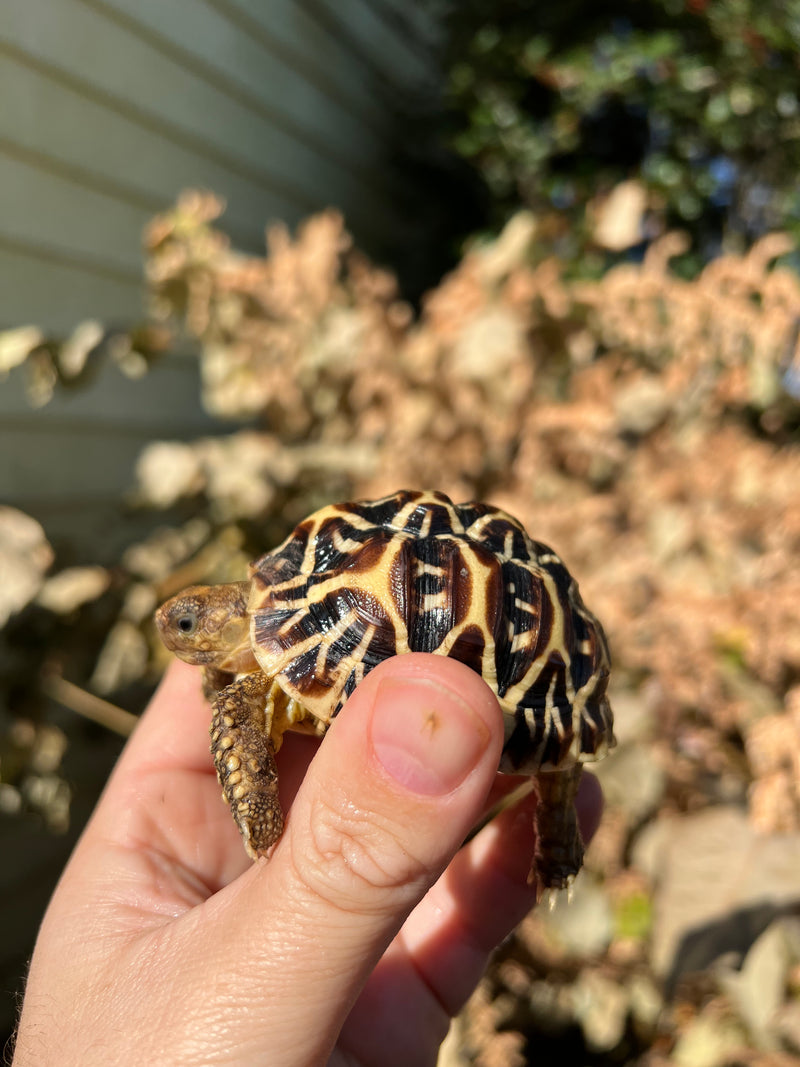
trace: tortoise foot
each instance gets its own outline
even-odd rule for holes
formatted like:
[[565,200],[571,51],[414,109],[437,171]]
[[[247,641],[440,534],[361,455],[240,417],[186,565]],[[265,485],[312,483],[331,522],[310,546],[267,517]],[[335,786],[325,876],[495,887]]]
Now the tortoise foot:
[[537,779],[536,786],[539,799],[535,819],[537,840],[533,864],[529,876],[529,883],[538,883],[541,897],[544,892],[569,889],[583,864],[584,849],[578,826],[575,799],[582,769],[579,765],[566,770],[540,773]]
[[211,748],[224,799],[228,804],[241,834],[247,854],[254,859],[265,854],[281,835],[283,830],[283,815],[278,796],[278,776],[274,749],[265,718],[265,698],[269,685],[262,675],[248,675],[217,693],[211,729]]

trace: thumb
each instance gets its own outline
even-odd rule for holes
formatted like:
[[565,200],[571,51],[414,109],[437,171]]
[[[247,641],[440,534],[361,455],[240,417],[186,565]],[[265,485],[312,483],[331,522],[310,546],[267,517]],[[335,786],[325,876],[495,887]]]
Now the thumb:
[[239,1047],[231,1062],[259,1063],[266,1054],[271,1065],[324,1062],[363,983],[415,905],[441,874],[480,815],[495,776],[503,740],[502,716],[496,698],[477,674],[447,657],[414,654],[388,660],[373,671],[354,693],[326,736],[294,801],[283,836],[270,861],[263,861],[217,897],[227,913],[222,919],[227,956],[247,978],[238,988],[252,1003],[240,1005],[248,1024],[227,1037]]

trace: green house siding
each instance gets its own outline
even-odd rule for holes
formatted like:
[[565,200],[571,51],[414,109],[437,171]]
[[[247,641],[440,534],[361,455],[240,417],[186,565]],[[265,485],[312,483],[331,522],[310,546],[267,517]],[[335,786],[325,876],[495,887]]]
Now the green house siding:
[[[256,253],[264,248],[264,225],[278,218],[291,224],[331,204],[341,209],[358,241],[369,248],[388,248],[401,237],[403,224],[394,207],[403,182],[388,163],[394,111],[430,92],[436,81],[436,27],[422,9],[393,0],[81,0],[4,0],[0,29],[0,330],[30,323],[63,335],[87,317],[118,325],[142,317],[141,234],[146,222],[187,187],[209,187],[228,201],[224,225],[237,247]],[[68,508],[70,500],[107,498],[131,484],[133,456],[152,436],[188,437],[214,428],[200,407],[196,361],[184,355],[172,357],[141,381],[129,382],[113,366],[80,395],[59,397],[39,412],[26,406],[20,371],[0,385],[0,448],[13,462],[0,476],[0,499],[46,514]],[[167,397],[169,410],[152,419]]]

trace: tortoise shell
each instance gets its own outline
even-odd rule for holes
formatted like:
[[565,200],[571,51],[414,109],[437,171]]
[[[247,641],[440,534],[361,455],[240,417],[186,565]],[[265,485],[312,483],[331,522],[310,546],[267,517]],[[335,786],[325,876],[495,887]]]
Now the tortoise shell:
[[250,565],[250,634],[253,651],[262,669],[322,732],[364,676],[386,657],[415,651],[451,656],[480,673],[499,698],[507,727],[500,771],[525,773],[559,769],[601,758],[613,742],[612,716],[606,694],[611,659],[600,623],[584,605],[576,583],[555,551],[530,538],[516,518],[485,503],[454,504],[444,493],[428,491],[402,491],[377,500],[342,503],[323,508],[298,525],[285,542]]

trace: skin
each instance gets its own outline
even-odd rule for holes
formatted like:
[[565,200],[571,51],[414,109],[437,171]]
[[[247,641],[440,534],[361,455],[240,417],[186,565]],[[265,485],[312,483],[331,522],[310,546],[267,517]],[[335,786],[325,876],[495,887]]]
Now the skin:
[[[269,1065],[273,1067],[400,1067],[433,1065],[452,1014],[463,1004],[485,968],[489,954],[532,906],[535,893],[526,883],[535,795],[492,821],[463,848],[458,846],[494,798],[519,781],[495,775],[503,735],[501,711],[491,691],[475,673],[446,657],[413,654],[389,660],[371,673],[357,689],[319,747],[309,736],[289,735],[280,754],[282,799],[289,818],[270,860],[249,863],[224,804],[207,750],[208,710],[197,669],[173,664],[122,756],[58,886],[43,922],[31,965],[13,1064],[18,1067],[55,1063],[67,1065]],[[599,790],[587,774],[578,799],[582,830],[587,841],[599,821]]]

